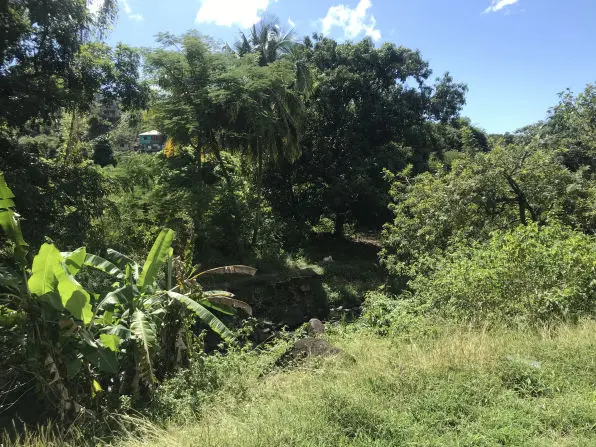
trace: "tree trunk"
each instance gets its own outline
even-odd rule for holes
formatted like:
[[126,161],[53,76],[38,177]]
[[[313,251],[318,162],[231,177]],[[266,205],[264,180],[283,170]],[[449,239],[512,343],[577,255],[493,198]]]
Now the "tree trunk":
[[530,213],[533,222],[538,222],[539,218],[538,214],[534,208],[530,204],[525,194],[521,188],[511,176],[507,175],[505,176],[513,192],[516,196],[519,208],[520,220],[523,225],[527,225],[526,212],[527,209]]
[[339,239],[343,239],[344,237],[344,231],[345,215],[343,214],[338,213],[336,216],[335,220],[334,231],[334,237],[338,238]]

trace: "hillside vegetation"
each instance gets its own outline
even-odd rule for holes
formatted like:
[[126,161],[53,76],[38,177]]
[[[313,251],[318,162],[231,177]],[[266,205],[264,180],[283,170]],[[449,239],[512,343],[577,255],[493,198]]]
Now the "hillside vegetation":
[[10,0],[0,14],[6,37],[0,44],[0,230],[0,437],[2,445],[255,445],[468,445],[596,445],[596,87],[589,83],[582,93],[564,92],[544,120],[511,133],[490,136],[461,114],[468,88],[447,73],[436,78],[420,52],[389,43],[376,46],[371,39],[342,43],[318,34],[299,39],[269,18],[240,34],[238,43],[223,46],[197,32],[158,34],[154,48],[109,47],[104,39],[115,19],[118,1],[108,0],[94,13],[81,0]]
[[[345,356],[317,359],[282,371],[275,370],[263,377],[259,374],[261,366],[256,359],[243,359],[244,366],[221,382],[219,389],[206,398],[206,403],[195,418],[187,414],[175,423],[163,427],[132,419],[127,422],[136,426],[131,435],[114,443],[123,446],[233,446],[395,445],[418,446],[468,445],[474,446],[513,445],[536,446],[565,445],[593,445],[596,441],[596,403],[594,391],[596,332],[594,323],[590,321],[576,325],[520,331],[459,327],[444,323],[426,327],[426,331],[401,338],[381,337],[364,330],[355,331],[341,326],[335,328],[329,338],[344,350]],[[62,440],[50,437],[30,440],[24,445],[62,445]],[[196,402],[183,399],[181,412],[192,411]],[[179,382],[180,392],[193,393],[192,385]],[[221,359],[221,368],[234,366],[234,359]]]

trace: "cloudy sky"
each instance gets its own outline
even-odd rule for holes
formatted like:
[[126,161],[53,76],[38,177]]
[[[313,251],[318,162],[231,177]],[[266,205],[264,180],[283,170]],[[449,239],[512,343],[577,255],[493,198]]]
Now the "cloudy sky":
[[430,61],[435,76],[449,70],[458,81],[466,82],[470,89],[464,113],[476,124],[491,132],[510,131],[545,117],[547,110],[557,102],[557,93],[568,87],[578,92],[589,82],[596,82],[596,0],[279,0],[120,0],[119,20],[110,37],[111,44],[121,41],[134,46],[152,46],[158,31],[181,33],[193,28],[223,41],[234,42],[239,30],[249,27],[265,14],[276,15],[284,26],[294,28],[298,36],[321,32],[340,40],[356,40],[368,36],[378,44],[390,42],[421,50],[424,58]]

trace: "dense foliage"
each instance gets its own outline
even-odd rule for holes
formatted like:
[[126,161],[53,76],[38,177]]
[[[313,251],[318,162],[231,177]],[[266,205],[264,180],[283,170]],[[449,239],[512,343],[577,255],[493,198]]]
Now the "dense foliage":
[[596,251],[596,242],[593,237],[556,225],[550,225],[541,228],[534,224],[507,231],[494,231],[486,242],[476,243],[470,246],[460,244],[439,261],[429,276],[418,275],[409,285],[418,304],[440,313],[465,320],[482,321],[490,319],[494,323],[500,319],[510,324],[525,322],[546,322],[558,319],[564,320],[593,315],[596,310],[594,255]]
[[[226,291],[203,291],[195,279],[207,273],[240,273],[254,275],[254,268],[233,266],[202,272],[187,272],[178,259],[174,259],[172,245],[174,234],[172,230],[161,230],[142,267],[130,258],[114,250],[107,250],[107,259],[86,252],[85,246],[71,252],[61,252],[52,244],[44,243],[28,268],[25,258],[28,246],[22,237],[14,209],[13,195],[0,175],[0,191],[3,209],[0,209],[0,223],[14,246],[15,267],[6,266],[1,272],[0,282],[4,355],[2,359],[3,384],[0,390],[7,398],[12,398],[15,391],[32,382],[42,406],[36,410],[43,414],[50,409],[63,422],[70,422],[79,417],[85,406],[102,412],[118,407],[118,397],[128,397],[134,401],[151,393],[158,378],[163,378],[188,358],[189,337],[186,333],[191,321],[186,319],[185,307],[227,341],[234,344],[235,336],[208,308],[229,313],[231,309],[240,308],[251,315],[251,307]],[[103,298],[90,292],[75,278],[84,267],[96,269],[112,277],[114,282]],[[163,280],[159,279],[162,267],[167,264],[167,273]]]
[[344,223],[355,223],[362,228],[375,229],[388,220],[387,205],[387,185],[383,178],[383,169],[400,170],[409,162],[414,162],[419,170],[423,170],[433,145],[427,145],[428,131],[436,120],[447,124],[455,119],[464,103],[465,84],[456,84],[448,74],[433,86],[425,84],[432,72],[419,52],[389,44],[376,49],[371,40],[364,40],[355,44],[339,44],[331,39],[315,36],[315,42],[307,40],[304,47],[296,51],[300,60],[305,60],[313,75],[314,82],[312,94],[306,100],[307,117],[301,148],[303,156],[294,164],[287,164],[280,170],[273,169],[270,173],[269,194],[274,208],[286,218],[290,218],[301,224],[308,222],[315,224],[322,218],[332,218],[335,223],[335,234],[342,236]]
[[388,270],[397,277],[407,278],[425,269],[425,265],[452,245],[465,243],[471,240],[485,240],[491,231],[509,229],[534,222],[539,225],[561,222],[592,235],[596,229],[594,201],[594,182],[584,169],[573,172],[566,167],[556,151],[519,146],[498,146],[488,153],[462,154],[449,165],[440,164],[435,171],[413,176],[409,168],[396,175],[390,193],[393,199],[394,222],[385,225],[383,250],[381,257]]
[[[387,43],[376,47],[370,39],[343,43],[316,34],[299,42],[273,20],[264,20],[241,34],[238,42],[223,47],[194,31],[182,35],[158,34],[156,48],[139,50],[120,44],[113,48],[102,41],[115,18],[117,1],[105,1],[98,12],[91,12],[84,1],[6,1],[0,4],[0,385],[0,428],[54,419],[61,429],[76,421],[110,433],[107,414],[142,411],[159,420],[197,413],[222,388],[241,400],[247,393],[243,373],[255,381],[279,367],[300,331],[285,336],[284,324],[295,330],[313,316],[345,321],[362,317],[351,328],[402,337],[432,333],[453,322],[534,327],[594,317],[596,297],[596,88],[589,84],[583,93],[564,92],[544,121],[505,135],[488,135],[461,114],[468,88],[447,73],[436,79],[421,52]],[[534,398],[555,388],[524,362],[514,359],[503,364],[502,387]],[[353,431],[351,399],[334,389],[323,401],[334,409],[331,422]],[[166,134],[165,145],[156,153],[141,153],[140,133],[152,130]],[[373,434],[369,409],[357,408]],[[265,273],[252,279],[256,269],[238,263],[257,265]],[[248,291],[245,302],[234,297],[236,290]],[[375,390],[389,390],[380,378]],[[229,273],[249,276],[230,280]]]

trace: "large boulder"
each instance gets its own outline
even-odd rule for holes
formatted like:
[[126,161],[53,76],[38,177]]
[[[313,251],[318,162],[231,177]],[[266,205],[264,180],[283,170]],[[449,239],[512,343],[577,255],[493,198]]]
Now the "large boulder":
[[309,335],[313,336],[317,336],[325,333],[325,326],[319,319],[315,318],[311,318],[308,323],[307,328]]
[[325,340],[320,338],[307,337],[297,341],[291,350],[290,354],[293,359],[327,356],[340,354],[342,351]]

